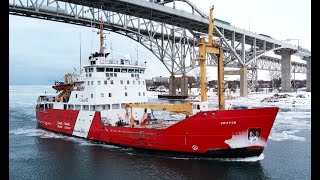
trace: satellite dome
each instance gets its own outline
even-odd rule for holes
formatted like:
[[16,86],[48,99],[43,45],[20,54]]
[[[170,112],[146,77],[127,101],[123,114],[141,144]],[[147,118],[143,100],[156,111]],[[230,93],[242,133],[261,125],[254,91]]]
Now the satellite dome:
[[129,60],[130,58],[130,56],[129,55],[125,55],[124,58],[124,60]]

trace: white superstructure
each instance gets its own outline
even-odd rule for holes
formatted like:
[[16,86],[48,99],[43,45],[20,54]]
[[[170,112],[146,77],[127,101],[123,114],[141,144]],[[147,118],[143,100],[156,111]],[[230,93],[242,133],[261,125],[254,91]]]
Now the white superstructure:
[[[60,93],[54,97],[43,96],[38,99],[39,102],[46,101],[46,108],[49,108],[65,110],[79,110],[78,121],[87,121],[91,123],[93,117],[89,116],[90,112],[83,112],[86,111],[100,111],[101,117],[101,121],[106,125],[111,125],[116,126],[119,122],[122,125],[129,124],[131,116],[137,124],[141,123],[146,117],[147,113],[147,109],[139,108],[125,108],[126,103],[144,103],[148,102],[146,84],[144,74],[146,67],[146,63],[140,64],[136,61],[132,61],[126,56],[118,61],[108,58],[110,53],[104,53],[103,40],[104,39],[102,25],[100,26],[100,51],[91,54],[88,59],[88,65],[84,66],[79,75],[75,76],[69,73],[65,74],[65,82],[58,82],[52,87]],[[80,122],[78,128],[82,127]]]

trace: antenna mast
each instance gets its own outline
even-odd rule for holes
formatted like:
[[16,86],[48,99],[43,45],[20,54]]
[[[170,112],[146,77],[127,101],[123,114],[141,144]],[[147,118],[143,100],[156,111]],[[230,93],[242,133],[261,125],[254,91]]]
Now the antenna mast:
[[113,53],[112,42],[110,42],[110,46],[111,54],[111,58],[113,61]]
[[81,30],[80,33],[80,64],[79,75],[81,72]]
[[104,54],[104,46],[103,48],[104,42],[103,27],[102,17],[100,17],[100,49],[99,53],[102,54]]
[[136,51],[137,49],[137,64],[138,62],[138,44],[137,47]]
[[90,51],[92,54],[92,46],[93,42],[92,44],[93,40],[93,35],[92,34],[93,30],[93,26],[92,19],[91,20],[91,32],[92,30],[91,35],[91,40],[90,45],[91,51]]

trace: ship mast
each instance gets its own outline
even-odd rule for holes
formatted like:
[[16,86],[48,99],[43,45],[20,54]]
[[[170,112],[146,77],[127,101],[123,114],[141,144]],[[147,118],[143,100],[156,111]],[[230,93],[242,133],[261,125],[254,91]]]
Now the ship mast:
[[103,24],[102,17],[100,19],[100,49],[99,54],[103,54],[104,56],[104,46],[103,48],[104,42],[103,28]]
[[223,50],[221,45],[217,44],[215,44],[213,36],[214,21],[213,14],[213,6],[210,8],[209,25],[208,33],[209,37],[209,41],[210,42],[206,43],[205,38],[200,38],[199,47],[199,57],[196,59],[200,61],[200,70],[201,92],[201,100],[202,102],[207,101],[206,86],[206,53],[213,54],[215,54],[217,58],[218,70],[218,91],[219,105],[219,109],[225,109],[224,96],[223,88],[224,84],[223,82],[224,80],[224,69]]

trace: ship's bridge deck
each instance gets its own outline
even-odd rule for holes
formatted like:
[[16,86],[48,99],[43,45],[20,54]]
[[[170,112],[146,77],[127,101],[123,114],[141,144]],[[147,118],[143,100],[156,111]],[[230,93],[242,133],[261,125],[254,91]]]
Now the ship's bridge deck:
[[96,52],[97,53],[92,53],[89,57],[89,63],[90,65],[84,67],[93,66],[106,66],[118,65],[132,67],[132,66],[137,67],[145,68],[146,66],[146,61],[140,64],[138,60],[130,60],[129,57],[125,57],[119,60],[116,60],[112,58],[111,59],[107,59],[107,58],[110,53],[104,53],[104,54]]

